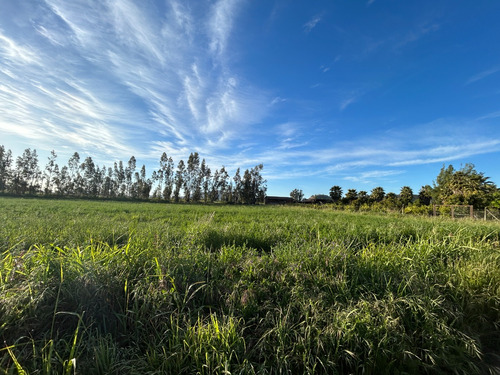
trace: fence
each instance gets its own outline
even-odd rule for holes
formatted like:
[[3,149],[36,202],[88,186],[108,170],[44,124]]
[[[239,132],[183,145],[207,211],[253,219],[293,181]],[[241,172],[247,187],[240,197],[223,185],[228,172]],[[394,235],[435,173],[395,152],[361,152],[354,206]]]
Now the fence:
[[495,220],[500,221],[500,209],[490,207],[482,209],[474,209],[472,205],[433,205],[433,215],[435,216],[450,217],[454,219],[467,218],[482,220]]
[[[500,209],[498,208],[484,208],[484,210],[483,215],[479,215],[482,217],[477,217],[478,219],[489,220],[495,220],[500,221]],[[477,210],[478,214],[480,214],[480,211],[482,210]]]

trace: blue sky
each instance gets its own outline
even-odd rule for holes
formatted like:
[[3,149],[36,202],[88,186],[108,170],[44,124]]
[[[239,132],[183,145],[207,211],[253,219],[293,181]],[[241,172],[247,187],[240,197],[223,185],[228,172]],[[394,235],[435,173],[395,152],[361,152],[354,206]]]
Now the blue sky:
[[396,193],[406,184],[417,193],[422,185],[431,184],[444,164],[458,167],[469,162],[500,186],[500,1],[421,0],[417,1],[352,0],[324,1],[245,0],[192,1],[148,0],[30,0],[22,1],[0,0],[0,142],[18,157],[26,147],[37,149],[43,167],[51,149],[56,150],[60,166],[77,150],[82,158],[90,156],[100,165],[110,166],[117,160],[127,161],[132,155],[152,173],[164,151],[177,162],[197,151],[213,170],[224,165],[233,175],[236,167],[248,168],[263,162],[269,195],[287,195],[296,187],[306,194],[327,193],[332,185],[369,191],[377,186]]

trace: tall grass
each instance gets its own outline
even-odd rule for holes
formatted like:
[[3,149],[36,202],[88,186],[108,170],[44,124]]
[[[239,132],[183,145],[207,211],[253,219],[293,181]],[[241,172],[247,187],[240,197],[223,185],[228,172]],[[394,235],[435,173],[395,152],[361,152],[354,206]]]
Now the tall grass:
[[144,203],[29,200],[2,198],[0,202],[0,340],[0,374],[158,374],[225,374],[463,373],[493,373],[499,369],[500,325],[500,224],[359,214],[295,207],[258,207],[165,205]]

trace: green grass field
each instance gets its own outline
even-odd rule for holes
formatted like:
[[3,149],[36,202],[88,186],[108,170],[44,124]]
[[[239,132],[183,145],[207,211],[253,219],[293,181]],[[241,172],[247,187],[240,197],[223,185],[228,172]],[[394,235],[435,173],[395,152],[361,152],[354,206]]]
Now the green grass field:
[[495,373],[500,367],[500,223],[494,223],[348,213],[307,207],[221,206],[0,198],[0,374],[268,374]]

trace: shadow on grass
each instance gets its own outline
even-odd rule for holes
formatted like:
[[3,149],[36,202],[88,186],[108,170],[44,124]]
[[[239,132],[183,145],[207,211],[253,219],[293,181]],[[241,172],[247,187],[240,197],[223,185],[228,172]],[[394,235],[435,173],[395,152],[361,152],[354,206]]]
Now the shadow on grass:
[[273,247],[277,245],[280,239],[274,238],[265,238],[252,236],[247,234],[231,233],[226,233],[214,230],[208,230],[196,241],[211,251],[217,251],[226,246],[244,247],[254,249],[258,251],[258,253],[269,253]]

